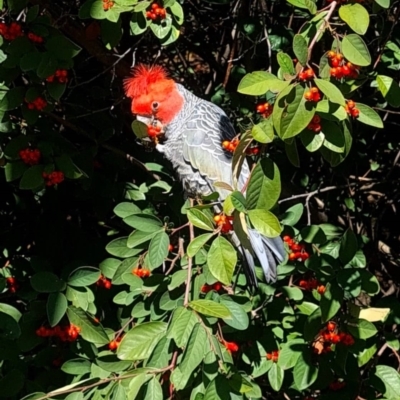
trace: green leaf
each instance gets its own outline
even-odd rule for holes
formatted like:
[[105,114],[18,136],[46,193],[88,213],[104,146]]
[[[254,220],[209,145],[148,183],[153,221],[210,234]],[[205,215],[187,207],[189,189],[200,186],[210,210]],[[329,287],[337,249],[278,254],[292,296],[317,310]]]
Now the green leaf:
[[148,383],[147,385],[146,394],[143,400],[163,400],[163,395],[162,388],[160,383],[156,377],[153,377]]
[[184,15],[182,6],[176,1],[170,6],[169,7],[177,23],[181,26],[184,21]]
[[201,299],[195,300],[190,302],[189,305],[192,309],[204,315],[219,318],[227,318],[231,317],[231,313],[227,307],[223,305],[211,300],[206,300]]
[[352,260],[356,253],[358,249],[358,243],[357,238],[355,234],[352,230],[348,229],[343,236],[340,244],[339,257],[343,264],[347,264]]
[[141,212],[140,208],[135,205],[135,204],[128,202],[122,202],[117,205],[113,210],[114,214],[121,218],[125,218],[132,215],[136,214],[140,214]]
[[327,322],[335,316],[340,309],[343,298],[343,293],[337,284],[333,283],[327,283],[325,292],[321,297],[320,305],[321,311],[321,319],[323,323]]
[[298,203],[287,209],[281,217],[281,221],[282,225],[284,225],[293,226],[297,224],[301,217],[303,213],[304,209],[304,207],[302,203]]
[[137,248],[131,249],[127,246],[127,243],[128,237],[123,237],[115,239],[106,245],[106,251],[110,254],[118,257],[125,258],[132,257],[141,252],[143,250]]
[[249,325],[249,318],[246,312],[242,306],[236,302],[234,297],[231,297],[227,295],[220,296],[220,304],[221,304],[227,307],[231,314],[231,317],[223,319],[226,324],[232,327],[237,330],[246,330]]
[[183,307],[177,307],[174,311],[170,325],[167,333],[167,337],[173,339],[179,348],[185,347],[192,331],[198,320],[193,312]]
[[314,82],[319,89],[326,97],[331,103],[335,103],[345,107],[346,103],[346,102],[344,97],[341,91],[334,85],[331,82],[316,78],[315,77]]
[[[146,31],[149,24],[149,23],[146,19],[143,12],[134,12],[131,19],[130,24],[130,31],[132,35],[139,35]],[[134,126],[132,122],[132,129],[136,135],[136,129],[134,129]],[[144,3],[148,3],[143,1],[138,4],[140,5]],[[146,136],[147,134],[147,127],[146,129]]]
[[358,319],[356,322],[352,323],[348,323],[347,327],[350,333],[356,338],[363,339],[367,339],[376,335],[378,331],[374,324],[366,320],[362,319]]
[[355,299],[360,294],[362,286],[361,274],[359,270],[352,268],[348,268],[350,269],[345,269],[338,274],[337,280],[340,287],[345,291],[351,294]]
[[202,211],[198,209],[192,208],[191,208],[187,210],[187,216],[190,222],[191,223],[195,226],[204,230],[212,231],[214,230],[214,226],[212,221],[211,218]]
[[271,367],[268,372],[268,379],[272,389],[275,391],[279,391],[281,388],[283,382],[284,376],[284,371],[277,363],[273,363]]
[[20,60],[20,66],[21,70],[25,72],[30,71],[37,69],[39,65],[41,62],[42,57],[42,53],[38,52],[36,50],[23,55]]
[[281,92],[276,99],[272,115],[273,123],[278,135],[282,139],[287,139],[297,135],[306,128],[311,121],[315,113],[316,103],[307,101],[304,97],[305,92],[309,90],[308,88],[299,84],[292,84]]
[[356,34],[349,34],[344,37],[342,43],[342,51],[345,58],[352,63],[358,66],[367,66],[371,64],[371,56],[369,52],[368,48],[362,38]]
[[392,107],[400,107],[400,88],[398,82],[394,81],[394,79],[388,76],[378,75],[376,79],[378,87],[383,96],[388,102]]
[[8,304],[2,303],[0,303],[0,312],[1,312],[10,316],[18,323],[22,315],[20,311],[14,307]]
[[154,269],[160,266],[168,256],[169,238],[165,231],[157,233],[152,239],[149,246],[148,255],[148,260],[150,264],[150,269]]
[[394,400],[398,399],[400,391],[400,377],[399,372],[392,367],[385,365],[377,365],[375,375],[380,379],[381,379],[385,386],[386,391],[383,394],[385,398],[390,400]]
[[357,3],[341,5],[339,9],[339,15],[342,20],[347,23],[352,30],[357,33],[361,35],[365,34],[369,26],[370,20],[368,11],[362,5]]
[[308,349],[302,352],[299,357],[293,370],[294,381],[296,388],[300,391],[304,390],[311,386],[316,380],[318,375],[318,368],[314,364],[311,358],[311,355]]
[[253,126],[251,132],[251,134],[255,140],[259,142],[264,144],[273,142],[274,136],[274,132],[272,120],[273,119],[269,118],[263,120],[259,123]]
[[258,162],[251,175],[247,190],[246,200],[248,209],[262,209],[269,210],[275,205],[279,198],[281,190],[280,172],[276,164],[269,158],[265,158]]
[[322,145],[323,145],[325,140],[325,136],[323,132],[315,133],[307,129],[300,134],[300,138],[302,143],[306,149],[310,152],[314,152],[320,149]]
[[304,339],[295,339],[291,340],[282,347],[279,353],[278,366],[284,370],[290,369],[294,367],[303,350],[304,346]]
[[359,121],[367,125],[372,126],[378,128],[382,128],[384,127],[383,122],[378,113],[374,110],[365,104],[357,103],[356,107],[359,111],[359,115],[358,120]]
[[251,222],[255,229],[261,234],[267,237],[271,237],[271,238],[279,236],[282,231],[282,228],[277,217],[272,213],[263,209],[255,209],[247,211]]
[[128,225],[140,231],[149,232],[154,232],[158,230],[163,226],[162,221],[158,218],[152,215],[148,214],[135,214],[124,218],[123,221]]
[[288,159],[292,165],[298,168],[300,165],[299,155],[298,153],[296,140],[292,140],[292,141],[285,140],[284,142],[285,148],[285,152]]
[[172,19],[167,17],[167,18],[162,21],[164,22],[158,23],[152,23],[150,24],[150,28],[154,34],[158,39],[162,39],[166,37],[167,37],[171,30]]
[[99,269],[90,267],[80,267],[72,272],[69,277],[67,283],[72,286],[79,287],[84,287],[89,286],[97,282],[101,275]]
[[118,348],[117,354],[119,359],[124,360],[131,360],[133,361],[146,359],[150,356],[158,342],[165,334],[168,325],[164,322],[157,321],[155,322],[148,322],[137,325],[125,334]]
[[202,325],[196,324],[190,336],[189,341],[186,347],[183,355],[182,360],[178,367],[179,371],[176,375],[175,370],[171,373],[171,382],[175,385],[176,390],[180,390],[184,389],[192,373],[198,366],[203,360],[205,351],[205,347],[208,342],[207,337],[205,330]]
[[230,194],[230,197],[233,207],[240,212],[245,212],[246,210],[246,200],[244,196],[241,192],[237,191],[235,191]]
[[292,59],[289,55],[283,52],[278,52],[277,55],[277,61],[279,65],[281,68],[283,74],[295,75],[296,72],[294,66]]
[[156,235],[160,233],[165,232],[164,229],[160,229],[159,231],[151,232],[152,233],[140,231],[133,231],[129,236],[127,241],[127,245],[129,248],[133,248],[150,241]]
[[66,84],[64,83],[47,83],[46,87],[48,92],[52,98],[58,101],[62,96],[64,93],[66,88]]
[[100,325],[95,323],[92,319],[88,317],[86,313],[81,309],[73,306],[69,306],[67,310],[67,315],[70,323],[80,328],[80,335],[87,341],[96,345],[103,345],[108,343],[109,341],[108,337],[104,330]]
[[91,364],[89,360],[86,360],[81,358],[77,358],[75,359],[71,359],[64,362],[61,368],[62,371],[68,374],[73,375],[83,375],[87,373],[90,373],[91,369]]
[[65,289],[66,285],[64,281],[54,274],[50,272],[46,271],[39,271],[31,277],[30,283],[34,290],[41,293],[51,293],[61,291]]
[[52,53],[48,52],[44,53],[42,53],[41,59],[36,71],[37,74],[39,78],[44,79],[52,75],[56,72],[58,66],[58,62],[56,58]]
[[187,251],[188,257],[194,257],[200,249],[204,247],[204,246],[207,242],[213,235],[212,233],[206,233],[208,234],[203,234],[196,237],[190,242],[187,248]]
[[300,34],[296,34],[293,38],[293,51],[298,61],[302,66],[306,66],[307,65],[308,57],[308,47],[306,39],[301,35]]
[[15,162],[8,162],[5,166],[5,177],[7,182],[11,182],[21,177],[26,170],[27,170],[27,166],[21,161],[17,161]]
[[42,175],[44,170],[44,166],[42,165],[36,165],[27,169],[22,176],[21,180],[19,185],[20,189],[29,189],[33,190],[38,188],[44,184],[44,180]]
[[57,325],[65,314],[67,309],[68,303],[66,298],[63,293],[51,293],[47,300],[47,314],[50,326],[53,327]]
[[8,313],[3,313],[5,312],[0,311],[0,339],[4,339],[9,340],[17,339],[21,334],[21,330],[19,325],[17,321]]
[[257,71],[245,75],[242,79],[237,89],[239,93],[256,96],[264,95],[267,91],[278,92],[282,90],[287,86],[287,82],[284,82],[280,80],[274,75],[270,73],[262,71]]
[[230,286],[234,271],[237,261],[237,256],[236,252],[231,243],[227,241],[223,236],[219,236],[212,242],[211,246],[207,255],[207,263],[210,271],[213,276],[219,281]]

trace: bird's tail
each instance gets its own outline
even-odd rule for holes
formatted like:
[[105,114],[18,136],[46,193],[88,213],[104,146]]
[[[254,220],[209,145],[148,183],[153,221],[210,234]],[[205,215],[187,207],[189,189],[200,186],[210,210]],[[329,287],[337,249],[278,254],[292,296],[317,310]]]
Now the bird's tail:
[[272,238],[268,238],[262,235],[254,229],[248,228],[247,227],[249,243],[240,243],[236,234],[233,234],[232,240],[242,254],[246,275],[252,287],[258,287],[257,279],[255,269],[255,256],[258,258],[264,273],[267,283],[275,282],[277,278],[277,265],[285,260],[286,253],[282,239],[280,237]]
[[[259,261],[263,270],[267,283],[276,281],[277,277],[277,264],[281,263],[285,259],[286,253],[282,239],[280,237],[268,238],[262,235],[254,229],[248,228],[249,239],[253,250]],[[246,257],[247,261],[248,257]],[[253,265],[254,267],[254,260]]]

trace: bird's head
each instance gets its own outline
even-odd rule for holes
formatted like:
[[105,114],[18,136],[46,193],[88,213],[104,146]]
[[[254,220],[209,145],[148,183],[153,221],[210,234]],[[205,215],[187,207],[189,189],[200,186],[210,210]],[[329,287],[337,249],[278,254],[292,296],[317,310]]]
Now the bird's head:
[[142,119],[146,118],[150,119],[154,117],[164,125],[169,123],[179,112],[183,106],[183,96],[179,93],[177,85],[173,80],[167,77],[167,73],[163,67],[159,66],[148,66],[141,64],[134,68],[131,76],[125,79],[124,84],[125,94],[132,99],[131,111]]

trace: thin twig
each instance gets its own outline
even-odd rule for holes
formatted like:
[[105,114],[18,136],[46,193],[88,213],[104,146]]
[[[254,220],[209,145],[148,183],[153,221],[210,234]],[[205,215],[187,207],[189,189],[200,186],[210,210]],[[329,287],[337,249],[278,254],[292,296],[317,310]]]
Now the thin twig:
[[320,34],[324,31],[326,27],[329,23],[329,21],[334,11],[337,4],[337,3],[338,2],[334,1],[330,4],[329,11],[323,20],[323,22],[317,31],[309,46],[308,51],[308,60],[310,60],[312,51],[317,41]]

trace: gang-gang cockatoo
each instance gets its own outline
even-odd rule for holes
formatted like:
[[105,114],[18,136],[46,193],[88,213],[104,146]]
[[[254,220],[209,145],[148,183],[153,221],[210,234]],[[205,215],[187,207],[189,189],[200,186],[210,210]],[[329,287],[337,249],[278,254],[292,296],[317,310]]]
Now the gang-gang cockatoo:
[[[158,143],[155,148],[171,162],[183,184],[183,188],[189,196],[196,197],[205,196],[217,191],[222,202],[230,192],[220,186],[213,186],[217,182],[223,182],[233,187],[232,156],[222,148],[222,141],[231,140],[236,136],[234,128],[224,111],[216,105],[198,97],[173,80],[168,78],[167,73],[163,67],[139,65],[133,71],[132,76],[125,80],[125,86],[126,95],[132,99],[131,111],[139,121],[143,122],[148,126],[161,126],[164,134],[164,140],[162,144]],[[246,243],[241,243],[235,233],[231,232],[231,239],[242,254],[251,286],[257,286],[257,281],[255,273],[255,255],[262,267],[267,282],[275,282],[277,273],[277,262],[282,262],[285,257],[285,251],[281,237],[271,238],[265,237],[249,226],[245,230],[248,236]],[[246,160],[242,166],[237,186],[238,191],[244,188],[251,174]]]

